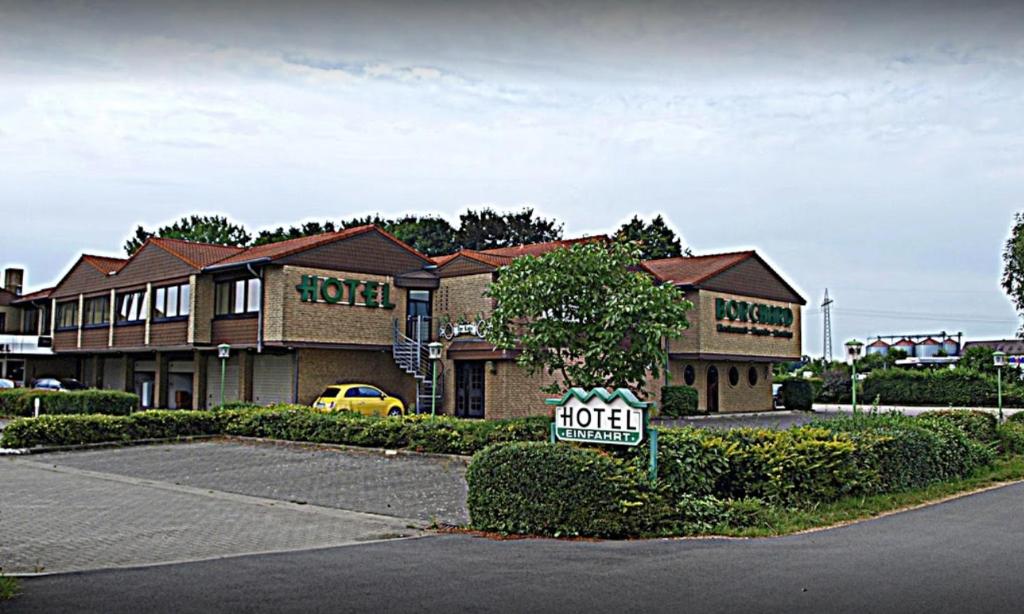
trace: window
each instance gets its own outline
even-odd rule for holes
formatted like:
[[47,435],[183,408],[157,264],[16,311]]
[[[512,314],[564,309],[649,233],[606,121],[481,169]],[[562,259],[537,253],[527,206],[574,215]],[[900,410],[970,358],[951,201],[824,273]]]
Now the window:
[[41,319],[42,323],[41,330],[39,331],[41,335],[49,335],[51,327],[50,312],[48,305],[41,308]]
[[6,331],[6,314],[4,313],[0,313],[0,333],[5,333]]
[[68,301],[57,304],[56,327],[59,330],[64,330],[76,328],[78,324],[78,303],[75,299],[74,301]]
[[34,308],[25,309],[22,322],[22,331],[26,334],[38,334],[39,326],[39,319],[40,313],[38,309]]
[[146,290],[137,290],[117,295],[116,299],[117,317],[117,323],[139,322],[145,320],[146,306]]
[[219,316],[252,313],[257,313],[260,308],[261,287],[260,278],[249,278],[217,283],[215,293],[215,315]]
[[86,326],[101,326],[109,323],[110,319],[109,308],[110,310],[110,302],[109,295],[87,298],[84,302],[84,319],[83,324]]
[[153,315],[154,319],[167,319],[187,316],[189,312],[190,289],[188,283],[179,285],[156,288],[154,292],[154,298]]
[[695,371],[692,365],[687,365],[684,370],[684,381],[688,386],[692,386],[695,381]]
[[752,366],[748,370],[748,381],[750,386],[755,386],[758,382],[758,373],[756,367]]
[[730,368],[728,374],[729,382],[731,386],[737,386],[739,382],[740,377],[738,369],[734,366]]

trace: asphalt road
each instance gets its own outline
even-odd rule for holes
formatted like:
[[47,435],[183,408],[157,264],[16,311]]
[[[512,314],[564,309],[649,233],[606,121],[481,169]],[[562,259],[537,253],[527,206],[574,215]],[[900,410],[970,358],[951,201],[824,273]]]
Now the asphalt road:
[[253,556],[146,568],[79,573],[24,580],[24,595],[0,608],[3,612],[181,612],[185,611],[314,612],[783,612],[1018,612],[1024,609],[1024,584],[1020,576],[1024,555],[1024,484],[1018,484],[942,504],[832,530],[771,539],[743,540],[667,540],[620,542],[578,542],[547,540],[496,541],[463,535],[448,535],[302,552]]

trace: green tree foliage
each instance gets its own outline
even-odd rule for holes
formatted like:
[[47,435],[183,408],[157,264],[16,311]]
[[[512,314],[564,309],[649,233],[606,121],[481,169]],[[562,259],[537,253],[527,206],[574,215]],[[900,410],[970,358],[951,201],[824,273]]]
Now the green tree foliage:
[[517,213],[499,213],[490,208],[484,208],[480,210],[468,210],[460,216],[460,225],[455,234],[455,247],[477,250],[491,249],[558,240],[562,238],[562,224],[552,220],[536,217],[532,208],[527,207]]
[[684,252],[680,240],[672,229],[668,227],[662,216],[658,215],[649,223],[636,216],[619,228],[615,235],[617,241],[637,244],[640,251],[643,260],[675,257],[683,254],[692,255],[688,248]]
[[134,254],[150,237],[174,238],[206,243],[237,246],[248,246],[253,238],[243,226],[231,223],[225,216],[207,216],[193,215],[181,219],[169,225],[158,228],[155,232],[148,231],[141,225],[137,227],[133,236],[127,240],[123,247],[128,255]]
[[329,232],[334,232],[338,229],[333,222],[329,221],[323,222],[306,222],[299,226],[292,226],[287,229],[281,227],[271,230],[264,230],[260,231],[255,240],[253,245],[260,245],[287,240]]
[[[1024,212],[1019,212],[1015,215],[1010,237],[1005,244],[1003,255],[1004,269],[1002,279],[1003,288],[1019,312],[1024,316]],[[1018,335],[1024,336],[1024,326],[1018,331]]]
[[965,350],[957,364],[958,368],[985,374],[996,375],[996,370],[993,359],[994,349],[982,346],[971,346]]
[[627,387],[644,394],[648,371],[656,381],[667,358],[661,340],[679,336],[688,326],[686,313],[692,306],[673,285],[656,285],[650,276],[630,269],[640,262],[634,249],[622,244],[596,244],[590,243],[553,251],[538,257],[519,258],[500,270],[497,281],[489,288],[488,295],[497,301],[486,338],[498,348],[522,350],[517,362],[531,373],[543,372],[556,377],[559,382],[545,388],[546,392],[557,393],[572,387]]

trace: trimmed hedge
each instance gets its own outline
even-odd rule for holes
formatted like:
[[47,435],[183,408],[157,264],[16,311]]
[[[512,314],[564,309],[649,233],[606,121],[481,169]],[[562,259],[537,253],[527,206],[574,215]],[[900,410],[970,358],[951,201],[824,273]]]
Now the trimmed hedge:
[[167,410],[151,410],[124,416],[94,415],[44,415],[37,418],[26,418],[14,420],[6,426],[0,438],[0,445],[9,448],[22,448],[40,446],[60,446],[201,435],[213,435],[222,432],[227,415],[201,411]]
[[1006,418],[1006,421],[1009,422],[1024,423],[1024,412],[1017,412],[1017,413],[1010,415]]
[[664,386],[661,390],[662,395],[661,410],[661,416],[666,417],[675,417],[693,415],[701,413],[698,408],[698,392],[695,388],[688,386]]
[[122,441],[204,434],[227,434],[310,442],[393,448],[406,448],[425,452],[470,454],[494,443],[517,441],[544,441],[548,436],[549,420],[546,416],[498,421],[474,421],[447,417],[411,416],[400,418],[379,418],[344,412],[326,414],[314,412],[308,406],[285,406],[256,410],[187,411],[182,410],[138,412],[125,417],[103,416],[42,416],[38,419],[18,419],[8,425],[0,438],[0,446],[17,448]]
[[967,435],[981,442],[993,442],[998,440],[997,428],[998,420],[995,415],[987,412],[974,410],[940,410],[926,412],[919,414],[918,419],[939,421],[946,422],[958,427]]
[[[879,398],[882,403],[914,406],[943,405],[965,407],[995,407],[997,403],[997,379],[988,375],[962,369],[922,370],[888,369],[872,371],[864,381],[863,390],[865,399]],[[1005,407],[1024,407],[1024,387],[1004,382],[1003,401]]]
[[658,516],[666,515],[668,511],[662,498],[653,495],[635,466],[597,450],[557,444],[531,442],[507,444],[491,447],[474,456],[466,477],[469,488],[468,505],[474,528],[505,533],[526,533],[556,536],[594,536],[623,537],[646,532]]
[[34,416],[34,399],[40,399],[40,414],[90,414],[127,415],[139,407],[139,399],[137,395],[121,391],[93,389],[62,392],[21,388],[0,391],[0,415],[19,416]]
[[790,410],[810,411],[813,407],[814,395],[814,391],[810,382],[803,380],[788,380],[783,383],[781,389],[784,408]]
[[997,431],[1001,451],[1008,454],[1024,454],[1024,424],[1018,421],[1014,422],[1007,422],[998,426]]
[[[886,493],[964,477],[995,460],[995,445],[968,436],[965,427],[987,437],[981,418],[945,412],[921,419],[895,415],[856,415],[783,431],[764,429],[737,429],[722,432],[688,428],[660,429],[658,481],[647,482],[648,451],[645,446],[604,450],[565,445],[519,444],[494,446],[475,456],[468,474],[471,526],[481,530],[548,535],[626,536],[706,533],[724,523],[734,527],[757,525],[773,507],[814,506],[846,496]],[[1014,432],[1004,428],[998,432],[1005,447],[1024,445],[1024,425],[1013,424]]]

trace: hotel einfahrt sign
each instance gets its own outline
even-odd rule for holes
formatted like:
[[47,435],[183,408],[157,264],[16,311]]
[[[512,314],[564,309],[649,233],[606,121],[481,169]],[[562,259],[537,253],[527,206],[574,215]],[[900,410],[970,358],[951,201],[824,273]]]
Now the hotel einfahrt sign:
[[630,390],[620,388],[611,393],[601,387],[586,391],[581,388],[571,388],[561,399],[548,399],[545,403],[555,406],[553,434],[556,440],[586,443],[636,446],[643,441],[646,424],[646,412],[652,404],[638,400]]

